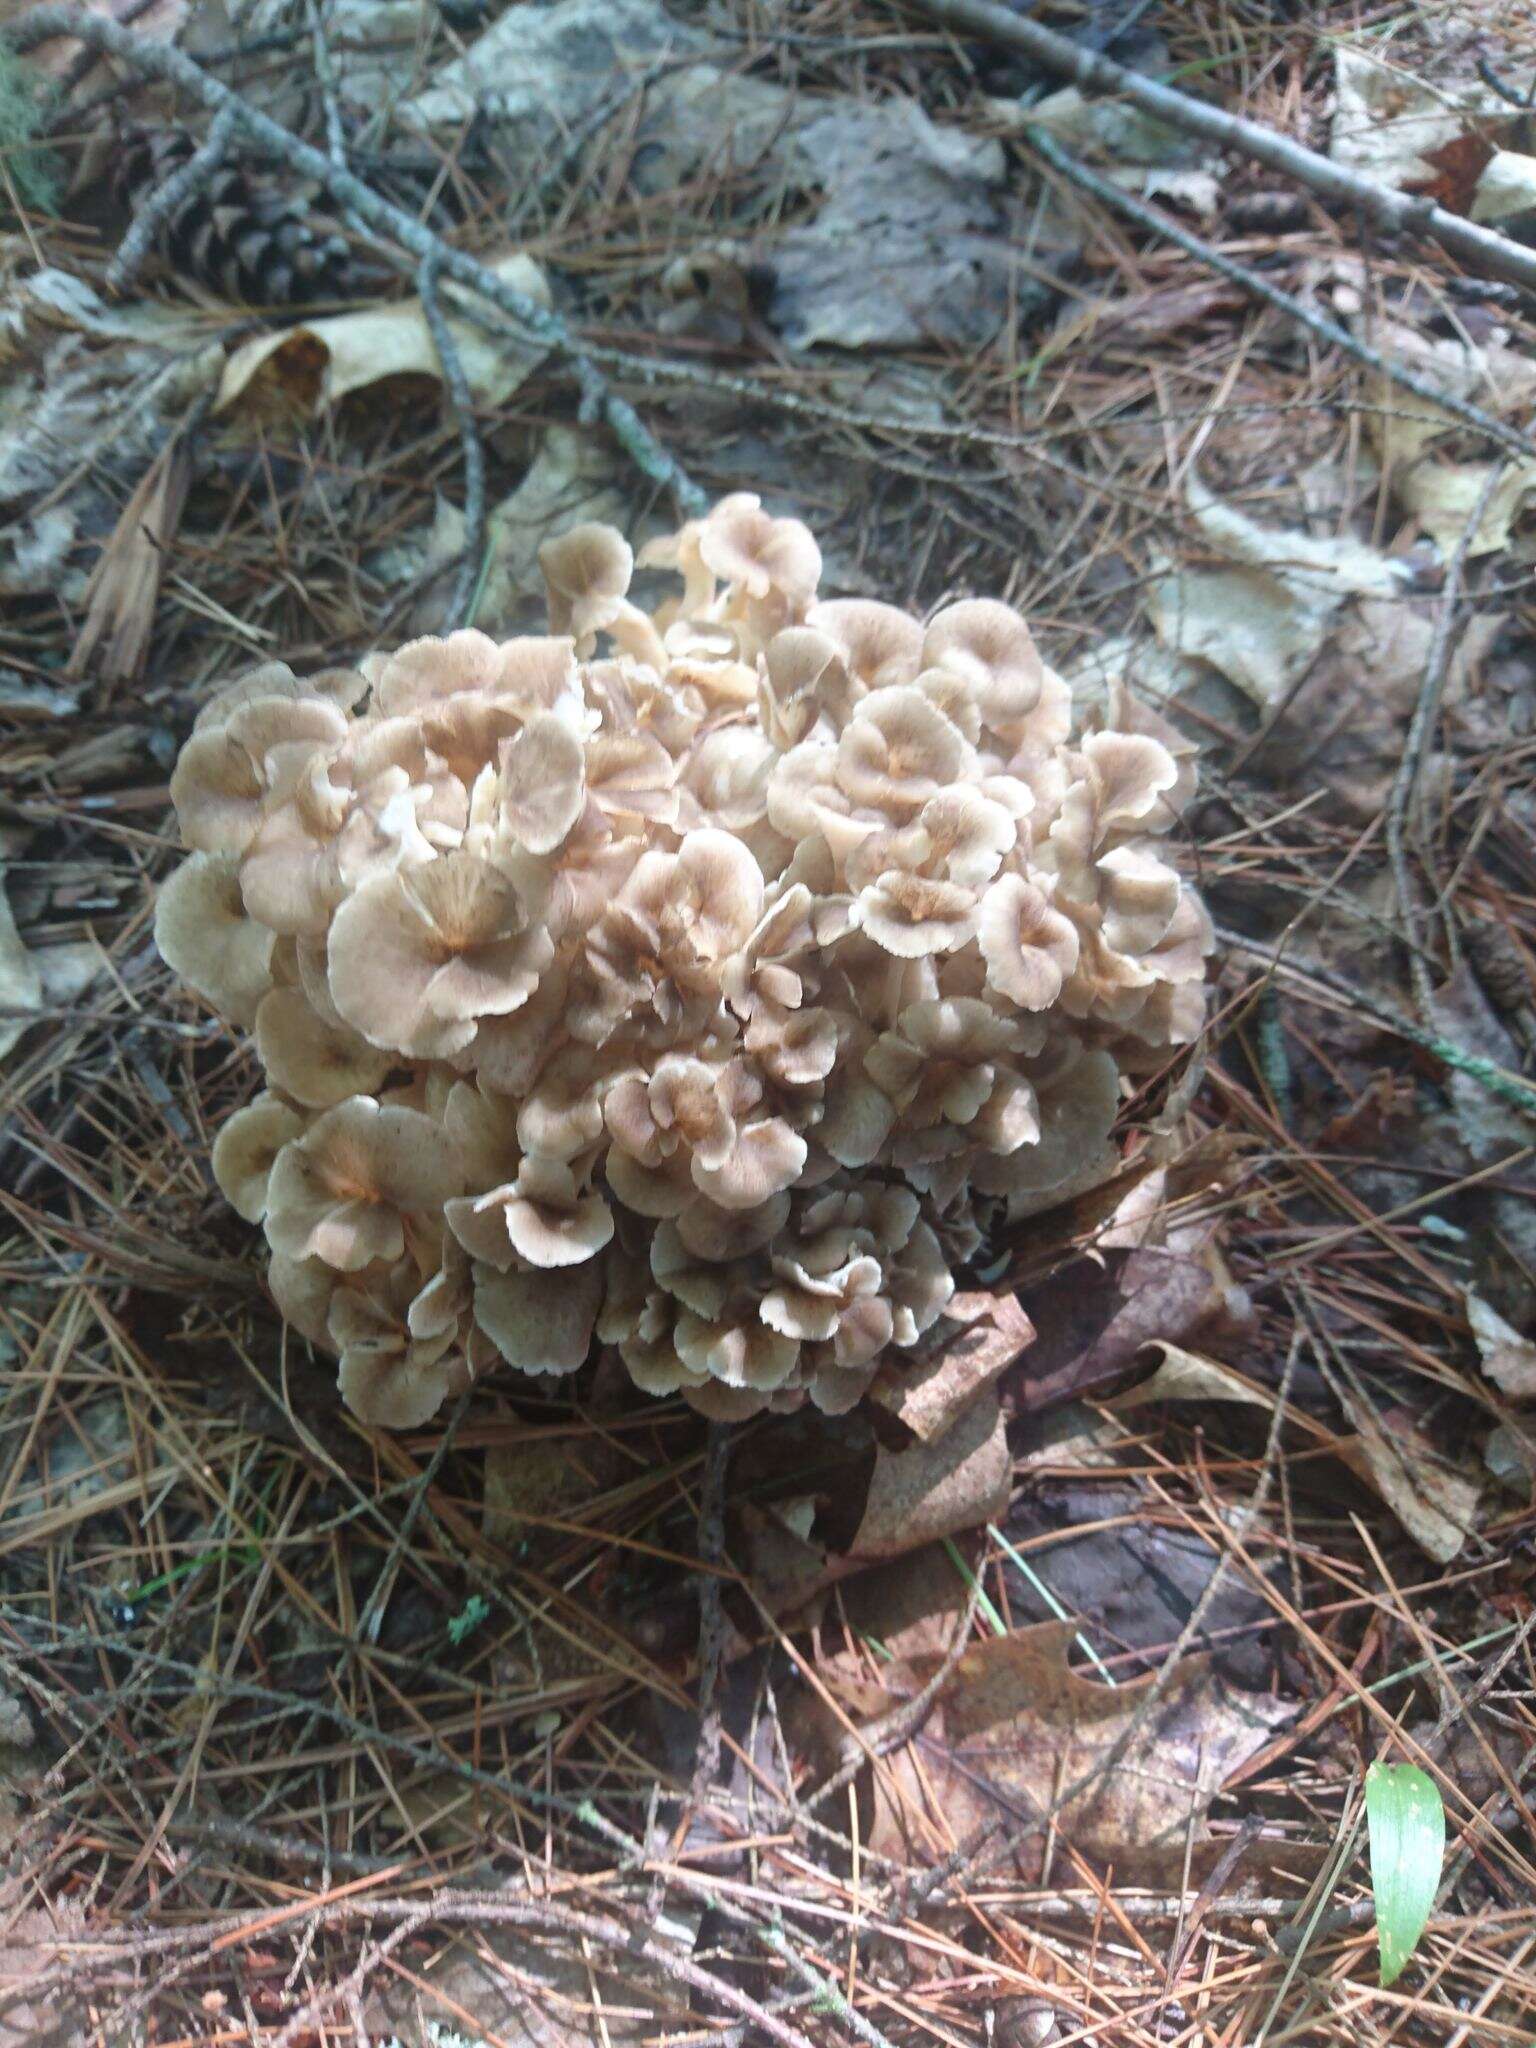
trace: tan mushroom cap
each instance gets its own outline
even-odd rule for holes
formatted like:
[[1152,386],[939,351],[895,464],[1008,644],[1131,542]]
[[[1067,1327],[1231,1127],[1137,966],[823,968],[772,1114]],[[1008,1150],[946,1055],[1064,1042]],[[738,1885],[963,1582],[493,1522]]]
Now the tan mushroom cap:
[[581,741],[555,713],[542,713],[532,718],[503,751],[499,787],[502,821],[518,842],[533,854],[551,853],[566,838],[585,807],[586,761]]
[[529,927],[521,897],[501,873],[471,853],[450,853],[422,868],[378,875],[362,882],[336,913],[330,928],[328,963],[332,997],[340,1015],[372,1045],[419,1057],[450,1057],[470,1044],[481,1018],[506,1015],[527,1001],[554,952],[547,932]]
[[274,1251],[269,1264],[267,1278],[269,1290],[282,1318],[316,1347],[329,1351],[336,1349],[329,1330],[329,1307],[342,1275],[318,1259],[296,1260]]
[[911,686],[892,686],[864,698],[837,742],[836,781],[849,800],[895,822],[905,822],[941,791],[958,780],[966,766],[968,748],[958,728],[919,690]]
[[441,1219],[444,1203],[461,1192],[462,1176],[455,1150],[439,1123],[412,1108],[382,1107],[372,1097],[357,1096],[329,1110],[278,1155],[269,1184],[266,1230],[273,1249],[293,1259],[318,1258],[341,1272],[355,1272],[379,1260],[399,1260],[405,1250],[405,1218]]
[[1020,728],[1039,700],[1044,668],[1025,621],[1011,607],[991,599],[970,599],[942,610],[930,621],[922,643],[923,669],[948,670],[957,676],[974,698],[983,723],[994,732],[1008,733]]
[[594,1257],[607,1245],[614,1233],[613,1214],[600,1192],[585,1186],[566,1162],[533,1156],[525,1159],[514,1184],[507,1191],[503,1211],[507,1233],[515,1252],[532,1267],[549,1268],[578,1265]]
[[586,1362],[603,1293],[603,1268],[596,1261],[570,1269],[499,1272],[484,1266],[476,1270],[475,1313],[478,1323],[505,1360],[518,1371],[534,1375],[565,1375],[577,1371]]
[[856,680],[861,692],[878,691],[890,686],[915,682],[923,664],[924,629],[919,622],[893,606],[870,599],[826,600],[811,606],[805,623],[832,642],[849,674]]
[[217,1184],[237,1213],[248,1222],[259,1223],[266,1212],[270,1178],[276,1158],[285,1145],[302,1135],[306,1120],[299,1112],[273,1094],[263,1093],[228,1119],[221,1128],[212,1147],[211,1164]]
[[822,567],[820,550],[808,528],[793,518],[775,518],[765,512],[754,493],[738,493],[721,501],[703,521],[698,536],[698,553],[713,575],[760,601],[776,591],[803,605],[813,598]]
[[539,545],[538,560],[547,587],[551,633],[572,635],[579,647],[589,644],[619,617],[634,571],[634,554],[628,542],[615,528],[598,522],[585,522]]
[[157,896],[154,931],[157,948],[172,970],[233,1021],[247,1027],[253,1023],[259,1003],[272,985],[271,964],[276,942],[273,931],[255,922],[247,912],[241,890],[239,862],[230,854],[196,853],[166,879]]
[[395,1429],[415,1428],[430,1420],[448,1398],[469,1383],[469,1369],[453,1330],[419,1338],[410,1328],[410,1307],[416,1293],[415,1275],[398,1268],[383,1279],[339,1284],[330,1303],[328,1323],[332,1344],[339,1354],[338,1387],[347,1406],[367,1426]]
[[303,993],[293,988],[275,988],[264,997],[255,1016],[255,1039],[258,1053],[270,1084],[295,1102],[310,1108],[327,1108],[352,1096],[376,1092],[390,1070],[392,1059],[345,1026],[318,1016]]
[[1075,968],[1080,950],[1077,928],[1053,907],[1045,890],[1018,874],[1008,874],[993,882],[982,901],[978,919],[978,940],[987,964],[987,981],[1017,1006],[1031,1013],[1047,1009],[1060,995],[1064,980]]

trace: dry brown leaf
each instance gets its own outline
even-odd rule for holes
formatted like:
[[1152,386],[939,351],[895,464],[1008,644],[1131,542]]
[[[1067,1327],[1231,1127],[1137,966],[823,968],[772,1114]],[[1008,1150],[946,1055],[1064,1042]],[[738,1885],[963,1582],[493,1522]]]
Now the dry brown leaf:
[[[1068,1662],[1077,1623],[1053,1621],[974,1644],[966,1651],[915,1747],[887,1759],[875,1776],[870,1847],[905,1862],[936,1844],[963,1841],[989,1820],[1040,1821],[1062,1793],[1106,1758],[1140,1711],[1153,1677],[1114,1688],[1083,1678]],[[1294,1711],[1287,1703],[1239,1692],[1216,1679],[1206,1658],[1195,1655],[1179,1666],[1142,1729],[1107,1776],[1064,1804],[1057,1824],[1070,1845],[1095,1860],[1112,1863],[1120,1882],[1177,1878],[1188,1845],[1207,1842],[1207,1810],[1226,1777],[1266,1745]],[[886,1687],[897,1698],[917,1693],[937,1666],[932,1654],[886,1667]],[[1045,1844],[1045,1829],[1028,1834],[1020,1854],[1036,1864]]]
[[[419,298],[304,323],[273,334],[260,335],[243,345],[227,360],[213,410],[222,413],[240,403],[270,407],[277,404],[302,414],[335,405],[350,394],[394,378],[441,380],[440,360]],[[443,287],[444,310],[473,399],[486,407],[506,402],[543,358],[543,347],[526,346],[452,316],[453,287]],[[487,266],[504,282],[543,307],[550,304],[549,288],[541,270],[529,256],[517,251]]]
[[1520,1334],[1470,1288],[1465,1295],[1467,1316],[1485,1371],[1504,1394],[1517,1401],[1536,1401],[1536,1342]]
[[491,1444],[485,1452],[482,1519],[483,1531],[490,1541],[505,1544],[515,1541],[530,1523],[546,1518],[580,1519],[581,1510],[611,1477],[606,1447],[599,1439],[596,1462],[605,1468],[601,1475],[593,1469],[593,1458],[577,1458],[571,1439],[536,1436]]
[[192,471],[193,418],[206,408],[200,399],[188,419],[168,439],[135,488],[93,568],[87,590],[88,611],[64,671],[72,677],[83,677],[96,663],[98,649],[104,649],[98,665],[107,686],[136,679],[141,672],[149,644],[162,578],[179,525]]
[[963,1293],[952,1298],[944,1314],[948,1322],[961,1326],[915,1364],[884,1371],[871,1388],[870,1398],[925,1444],[944,1436],[964,1410],[1034,1342],[1035,1330],[1013,1293]]
[[940,1537],[980,1526],[1003,1515],[1008,1503],[1011,1465],[1004,1424],[995,1390],[987,1388],[938,1441],[921,1442],[900,1453],[878,1447],[864,1514],[848,1556],[854,1564],[899,1556]]
[[1443,1457],[1420,1432],[1405,1424],[1397,1424],[1389,1431],[1369,1404],[1341,1386],[1338,1396],[1357,1435],[1339,1441],[1336,1452],[1345,1464],[1386,1503],[1411,1539],[1433,1560],[1446,1564],[1456,1556],[1472,1530],[1483,1485],[1481,1475],[1463,1469]]
[[13,917],[4,888],[4,871],[0,868],[0,1060],[7,1056],[27,1027],[27,1014],[41,1007],[43,999],[42,980],[36,957],[23,943]]
[[1203,1260],[1139,1248],[1106,1251],[1099,1260],[1075,1263],[1023,1295],[1023,1306],[1040,1334],[1008,1384],[1017,1406],[1033,1412],[1084,1394],[1107,1390],[1129,1372],[1143,1348],[1154,1343],[1183,1344],[1219,1331],[1240,1329],[1253,1312],[1240,1291],[1224,1287]]
[[1423,179],[1411,181],[1404,189],[1423,194],[1451,212],[1468,214],[1484,173],[1495,153],[1494,146],[1478,134],[1468,133],[1455,137],[1425,154],[1425,163],[1430,167],[1431,175]]

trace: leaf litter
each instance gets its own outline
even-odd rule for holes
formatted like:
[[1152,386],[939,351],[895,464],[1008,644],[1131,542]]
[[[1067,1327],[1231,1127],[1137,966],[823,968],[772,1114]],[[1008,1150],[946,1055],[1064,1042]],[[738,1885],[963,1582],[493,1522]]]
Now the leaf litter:
[[[563,0],[444,26],[438,9],[325,9],[354,161],[489,260],[537,264],[555,304],[620,359],[626,394],[714,493],[751,478],[824,529],[842,590],[905,589],[916,606],[1011,581],[1056,666],[1096,701],[1125,680],[1174,712],[1202,756],[1201,883],[1227,934],[1204,1073],[1147,1077],[1170,1111],[1155,1143],[1093,1163],[972,1282],[926,1368],[848,1420],[771,1419],[730,1443],[719,1556],[704,1541],[705,1444],[678,1410],[613,1399],[598,1362],[572,1402],[487,1383],[452,1431],[374,1442],[325,1414],[322,1376],[258,1298],[245,1237],[208,1191],[207,1143],[253,1079],[194,1005],[174,1002],[144,937],[147,896],[167,863],[165,770],[201,702],[253,658],[334,659],[438,628],[466,538],[459,448],[411,284],[336,310],[234,307],[162,264],[116,300],[93,242],[36,214],[2,250],[0,476],[8,973],[1,1336],[14,1452],[0,1481],[7,1679],[35,1738],[12,1797],[18,1910],[0,1960],[11,2027],[67,2026],[75,1993],[187,2037],[269,2043],[323,2027],[388,2039],[630,2040],[736,2021],[834,2039],[985,2040],[990,2025],[1143,2044],[1192,2025],[1250,2038],[1361,1774],[1399,1726],[1424,1747],[1470,1848],[1397,1989],[1428,2039],[1481,2012],[1512,2037],[1529,2032],[1530,1844],[1519,1765],[1530,1744],[1528,1336],[1536,1321],[1531,1134],[1453,1055],[1528,1074],[1533,855],[1529,471],[1513,458],[1485,498],[1490,450],[1177,251],[1054,188],[977,44],[956,55],[856,6],[780,40],[737,7],[699,13]],[[1521,197],[1521,137],[1456,24],[1430,21],[1385,53],[1311,39],[1305,115],[1388,176],[1474,211]],[[534,552],[551,523],[662,513],[541,363],[455,317],[475,396],[490,502],[478,622],[527,627]],[[1378,348],[1513,422],[1529,411],[1530,317],[1417,251],[1356,251],[1349,222],[1312,211],[1303,249],[1284,227],[1249,228],[1278,274]],[[1219,237],[1266,190],[1241,166],[1057,93],[1057,133],[1134,189]],[[1446,561],[1463,542],[1466,572],[1410,840],[1436,986],[1417,1018],[1379,828],[1445,616]],[[88,589],[173,434],[226,391],[192,439],[180,521],[156,528],[159,573],[118,579],[119,660],[79,637]],[[1157,13],[1168,67],[1286,130],[1287,23],[1244,30],[1276,63],[1239,74],[1206,7]],[[1360,1861],[1306,1950],[1309,1991],[1381,2031]],[[698,1795],[705,1572],[722,1584],[721,1774]],[[316,53],[300,35],[248,87],[286,119],[311,119]],[[288,33],[277,10],[239,8],[241,33]]]

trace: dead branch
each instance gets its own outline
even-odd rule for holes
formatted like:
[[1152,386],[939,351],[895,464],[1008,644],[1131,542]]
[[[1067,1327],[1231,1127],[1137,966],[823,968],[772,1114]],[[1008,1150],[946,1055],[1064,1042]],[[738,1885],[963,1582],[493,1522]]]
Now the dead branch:
[[459,430],[464,470],[464,541],[461,564],[447,612],[451,628],[471,625],[475,593],[486,554],[487,532],[486,472],[484,454],[475,419],[473,398],[453,334],[440,303],[436,283],[440,260],[435,254],[424,258],[417,274],[418,294],[439,360],[449,409]]
[[322,187],[361,222],[420,261],[433,257],[444,275],[491,302],[531,340],[565,362],[579,387],[582,418],[606,423],[633,463],[650,482],[671,491],[682,513],[691,517],[705,509],[705,494],[649,430],[631,405],[613,390],[585,346],[563,318],[512,288],[472,257],[450,245],[406,211],[389,203],[356,175],[269,118],[176,49],[132,34],[113,22],[70,6],[46,5],[33,10],[6,29],[9,45],[21,55],[55,38],[72,38],[180,89],[217,116],[225,111],[254,146]]
[[1069,181],[1148,230],[1166,238],[1203,263],[1383,377],[1452,416],[1512,454],[1536,458],[1536,441],[1476,406],[1442,390],[1430,380],[1380,354],[1336,322],[1276,287],[1262,274],[1240,264],[1163,213],[1084,164],[1041,129],[1031,130],[1028,146]]
[[1399,193],[1257,123],[1194,98],[1094,52],[992,0],[904,0],[912,12],[951,29],[1024,54],[1089,92],[1121,95],[1153,117],[1242,154],[1306,185],[1321,198],[1359,211],[1388,233],[1431,240],[1467,264],[1536,290],[1536,254],[1501,233],[1452,213],[1427,197]]

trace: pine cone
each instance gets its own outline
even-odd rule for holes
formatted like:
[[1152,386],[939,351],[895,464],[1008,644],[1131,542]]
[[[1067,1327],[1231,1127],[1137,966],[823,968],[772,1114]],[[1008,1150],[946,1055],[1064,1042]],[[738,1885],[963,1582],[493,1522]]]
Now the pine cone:
[[[311,225],[306,218],[306,202],[234,157],[219,165],[169,217],[158,240],[163,256],[182,275],[237,303],[270,308],[355,296],[360,286],[347,241],[341,234]],[[124,201],[134,211],[196,152],[198,141],[182,130],[139,131],[126,142],[117,179]]]

